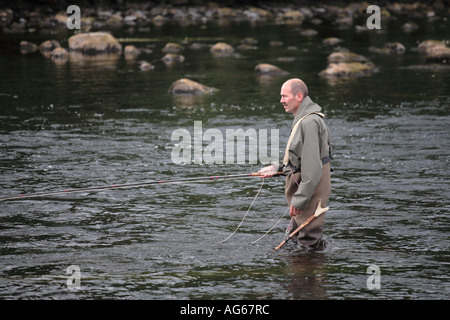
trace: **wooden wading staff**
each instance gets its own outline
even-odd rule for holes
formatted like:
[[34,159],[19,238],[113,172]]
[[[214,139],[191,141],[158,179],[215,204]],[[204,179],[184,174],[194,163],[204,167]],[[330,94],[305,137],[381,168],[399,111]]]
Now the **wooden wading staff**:
[[285,244],[302,229],[312,221],[323,213],[329,210],[329,207],[323,208],[321,206],[321,199],[320,199],[317,206],[315,213],[304,222],[295,230],[290,234],[288,238],[280,243],[275,249],[276,250],[280,249],[284,244]]

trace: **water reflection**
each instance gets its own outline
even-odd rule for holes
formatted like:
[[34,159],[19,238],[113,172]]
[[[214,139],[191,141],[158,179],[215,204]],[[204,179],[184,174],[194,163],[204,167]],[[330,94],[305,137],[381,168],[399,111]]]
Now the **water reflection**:
[[174,105],[178,108],[198,108],[202,105],[202,101],[203,102],[209,98],[201,95],[187,94],[180,95],[182,94],[178,94],[173,96],[172,100],[173,98]]
[[72,64],[76,66],[91,67],[115,67],[121,57],[121,54],[105,54],[89,55],[85,55],[79,52],[75,52],[71,51],[69,54],[69,59]]
[[301,300],[316,299],[327,299],[329,296],[326,289],[329,284],[326,265],[326,254],[322,252],[309,251],[298,249],[296,250],[291,248],[294,252],[288,255],[285,260],[287,265],[285,271],[289,280],[287,282],[285,286],[287,291],[292,294],[292,298]]

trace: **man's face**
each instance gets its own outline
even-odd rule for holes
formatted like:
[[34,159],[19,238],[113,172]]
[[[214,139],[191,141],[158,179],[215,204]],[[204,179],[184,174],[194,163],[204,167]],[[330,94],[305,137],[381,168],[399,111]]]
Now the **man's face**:
[[297,95],[293,95],[291,90],[289,86],[285,85],[283,85],[280,92],[281,98],[280,102],[284,107],[285,111],[288,113],[296,114],[301,102],[303,98],[303,97],[302,93],[297,93]]

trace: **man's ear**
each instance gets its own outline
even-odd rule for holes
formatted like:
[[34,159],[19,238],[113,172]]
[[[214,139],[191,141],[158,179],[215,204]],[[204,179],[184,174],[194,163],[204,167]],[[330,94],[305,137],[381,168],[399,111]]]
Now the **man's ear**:
[[303,94],[300,92],[298,92],[296,96],[297,99],[300,103],[303,99]]

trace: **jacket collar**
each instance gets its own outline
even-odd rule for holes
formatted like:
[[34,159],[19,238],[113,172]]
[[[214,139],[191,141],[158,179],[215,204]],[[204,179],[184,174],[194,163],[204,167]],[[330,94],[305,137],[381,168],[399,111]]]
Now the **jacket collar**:
[[292,126],[294,126],[300,118],[307,114],[311,112],[320,112],[322,109],[317,103],[313,102],[309,96],[304,98],[300,104],[300,107],[298,108],[297,113],[294,118],[294,121],[292,122]]
[[321,107],[317,104],[313,102],[309,96],[308,96],[303,99],[297,112],[297,113],[294,118],[293,125],[302,117],[307,114],[311,112],[319,112],[321,111]]

